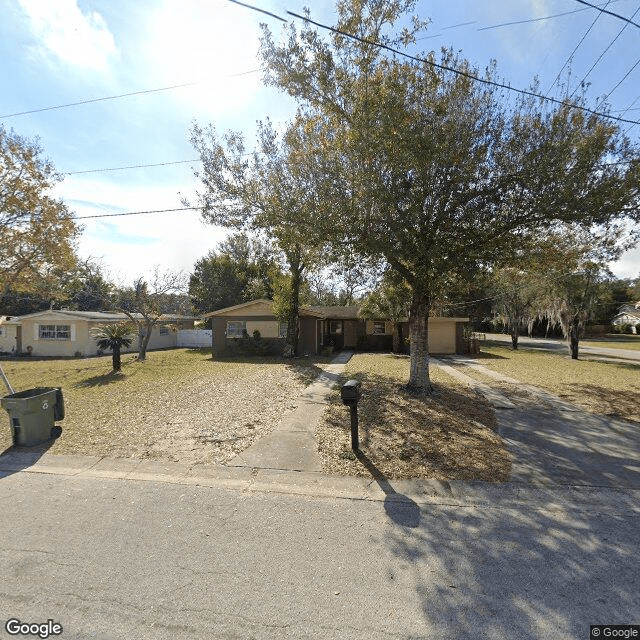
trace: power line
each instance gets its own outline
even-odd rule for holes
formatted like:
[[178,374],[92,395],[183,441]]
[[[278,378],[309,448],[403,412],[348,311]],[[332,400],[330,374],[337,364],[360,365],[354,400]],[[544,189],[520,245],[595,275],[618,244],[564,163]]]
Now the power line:
[[564,16],[580,12],[587,11],[587,9],[578,9],[569,11],[558,14],[536,18],[527,19],[502,23],[488,26],[476,29],[477,31],[481,31],[494,29],[503,27],[523,24],[542,21]]
[[577,2],[595,9],[601,12],[618,18],[640,29],[640,24],[636,23],[629,19],[621,15],[607,10],[592,4],[583,0],[574,0]]
[[[601,15],[600,12],[593,21],[576,46],[573,51],[565,62],[551,85],[547,91],[550,92],[553,87],[556,83],[560,79],[562,72],[572,59],[578,49],[597,22]],[[610,4],[610,0],[608,0],[605,7]]]
[[197,162],[201,161],[199,158],[198,159],[175,161],[150,164],[142,164],[108,168],[91,169],[79,171],[64,172],[64,175],[74,175],[92,173],[116,171],[139,168],[155,167]]
[[[1,115],[0,119],[5,119],[18,116],[31,114],[77,106],[104,101],[113,100],[133,96],[172,90],[202,84],[202,82],[187,83],[152,89],[138,91],[110,96],[84,100],[76,102],[52,106],[31,110],[9,114]],[[255,69],[244,72],[230,74],[225,77],[237,77],[259,72],[261,69]],[[234,3],[235,0],[228,0]]]
[[[590,74],[600,61],[622,34],[628,26],[628,23],[623,26],[615,37],[600,55],[587,72],[572,93],[570,99],[574,95],[576,90],[582,85]],[[638,7],[632,16],[632,19],[640,11],[640,7]]]
[[[483,31],[502,27],[529,23],[543,21],[577,13],[586,11],[589,9],[577,9],[575,10],[567,11],[562,13],[541,17],[508,22],[488,26],[477,29],[477,31]],[[610,0],[614,2],[619,0]]]
[[0,116],[1,119],[9,118],[24,115],[65,108],[103,101],[111,100],[138,95],[147,94],[157,92],[166,91],[189,86],[193,86],[200,83],[194,82],[188,83],[153,89],[145,90],[93,99],[89,99],[67,104],[52,106],[31,110],[4,115]]
[[177,208],[157,210],[153,210],[130,212],[119,213],[101,214],[85,216],[74,216],[74,220],[103,218],[108,217],[118,217],[138,215],[160,213],[183,211],[192,211],[201,210],[201,207],[183,207],[181,208]]
[[[415,56],[379,42],[360,37],[338,29],[315,21],[305,16],[286,10],[287,14],[321,28],[354,40],[380,48],[423,64],[427,64],[433,67],[450,72],[477,82],[536,98],[566,107],[567,102],[528,90],[519,89],[503,83],[480,78],[470,73]],[[640,121],[630,120],[614,116],[578,105],[571,105],[576,109],[608,119],[631,124],[640,124]],[[251,5],[242,3],[243,7],[254,9]],[[237,3],[236,0],[228,0],[228,1]]]
[[[626,79],[635,69],[640,63],[640,57],[635,63],[629,70],[625,75],[605,97],[600,101],[599,105],[603,105],[610,96]],[[640,124],[639,122],[634,122],[634,124]]]

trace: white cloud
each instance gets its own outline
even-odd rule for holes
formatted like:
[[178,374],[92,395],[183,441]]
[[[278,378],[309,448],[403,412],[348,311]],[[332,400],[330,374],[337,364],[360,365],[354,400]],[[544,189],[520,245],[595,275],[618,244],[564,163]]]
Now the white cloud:
[[46,58],[61,62],[78,70],[105,72],[109,70],[111,62],[118,59],[119,53],[113,36],[102,16],[97,12],[92,12],[88,15],[83,14],[77,4],[77,0],[19,0],[20,5],[29,18],[33,34],[40,41],[36,50]]
[[[196,260],[204,256],[228,234],[226,230],[203,223],[198,211],[177,211],[171,212],[80,220],[84,230],[79,242],[79,254],[84,258],[91,257],[100,261],[109,273],[114,275],[120,283],[129,283],[141,275],[149,276],[155,266],[160,266],[161,270],[182,271],[190,273]],[[72,176],[57,185],[54,195],[63,199],[78,217],[111,213],[171,209],[182,207],[177,194],[184,184],[174,184],[126,186],[106,179]]]
[[222,0],[196,0],[186,3],[181,0],[165,0],[148,17],[141,43],[141,57],[145,75],[158,85],[185,82],[198,82],[196,86],[175,93],[172,97],[194,110],[210,114],[233,110],[249,101],[260,87],[261,74],[257,72],[258,34],[257,21],[252,13],[247,10]]

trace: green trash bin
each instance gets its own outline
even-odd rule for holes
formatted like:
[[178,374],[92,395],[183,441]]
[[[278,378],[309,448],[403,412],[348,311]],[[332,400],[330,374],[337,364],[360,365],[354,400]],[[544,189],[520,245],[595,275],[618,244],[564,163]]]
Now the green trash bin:
[[41,387],[14,393],[0,399],[0,405],[9,413],[11,431],[14,445],[19,446],[33,446],[57,437],[61,434],[61,428],[55,425],[55,421],[64,419],[64,402],[61,388]]

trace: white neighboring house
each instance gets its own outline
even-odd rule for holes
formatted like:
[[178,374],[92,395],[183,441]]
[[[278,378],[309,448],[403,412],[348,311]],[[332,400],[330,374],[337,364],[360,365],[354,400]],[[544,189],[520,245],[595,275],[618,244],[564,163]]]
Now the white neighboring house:
[[[22,316],[15,316],[5,319],[0,325],[0,353],[22,354],[28,353],[34,356],[59,357],[78,357],[96,355],[98,351],[96,341],[91,334],[92,329],[105,324],[130,322],[124,313],[112,312],[53,310],[48,310]],[[177,347],[178,330],[193,329],[195,318],[191,316],[173,315],[163,315],[153,328],[148,350]],[[138,337],[134,335],[132,345],[122,351],[138,351]]]
[[635,335],[637,332],[636,326],[640,323],[640,302],[634,303],[636,304],[625,305],[621,307],[619,313],[614,316],[611,322],[612,326],[618,326],[624,324],[628,324],[632,326],[632,331]]

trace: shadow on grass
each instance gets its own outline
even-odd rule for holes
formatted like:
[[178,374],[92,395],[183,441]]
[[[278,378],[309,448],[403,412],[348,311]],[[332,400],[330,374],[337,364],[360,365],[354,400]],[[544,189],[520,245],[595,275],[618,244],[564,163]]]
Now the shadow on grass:
[[418,527],[420,523],[420,508],[412,499],[396,491],[388,480],[384,475],[371,461],[362,451],[356,451],[355,456],[367,469],[385,494],[384,507],[385,511],[391,520],[399,525],[412,528]]
[[73,387],[78,389],[100,387],[124,381],[128,377],[124,373],[112,371],[106,374],[96,375],[75,383]]
[[[510,456],[496,429],[495,411],[487,402],[466,389],[436,385],[434,394],[407,393],[398,377],[368,372],[354,372],[350,376],[362,382],[362,394],[359,406],[359,425],[361,437],[361,447],[368,459],[382,475],[391,478],[427,478],[495,481],[500,482],[510,479]],[[349,438],[350,422],[336,391],[326,422],[326,440],[323,446],[323,454],[345,458],[344,446]],[[344,471],[350,472],[340,461]]]
[[[618,390],[591,384],[583,384],[573,383],[572,388],[595,401],[603,407],[609,407],[610,411],[605,412],[607,416],[619,418],[636,423],[640,423],[640,392],[632,389],[622,390]],[[637,367],[630,365],[628,368],[637,374]],[[621,366],[613,363],[608,363],[614,366]],[[630,418],[627,416],[636,416],[636,418]]]

